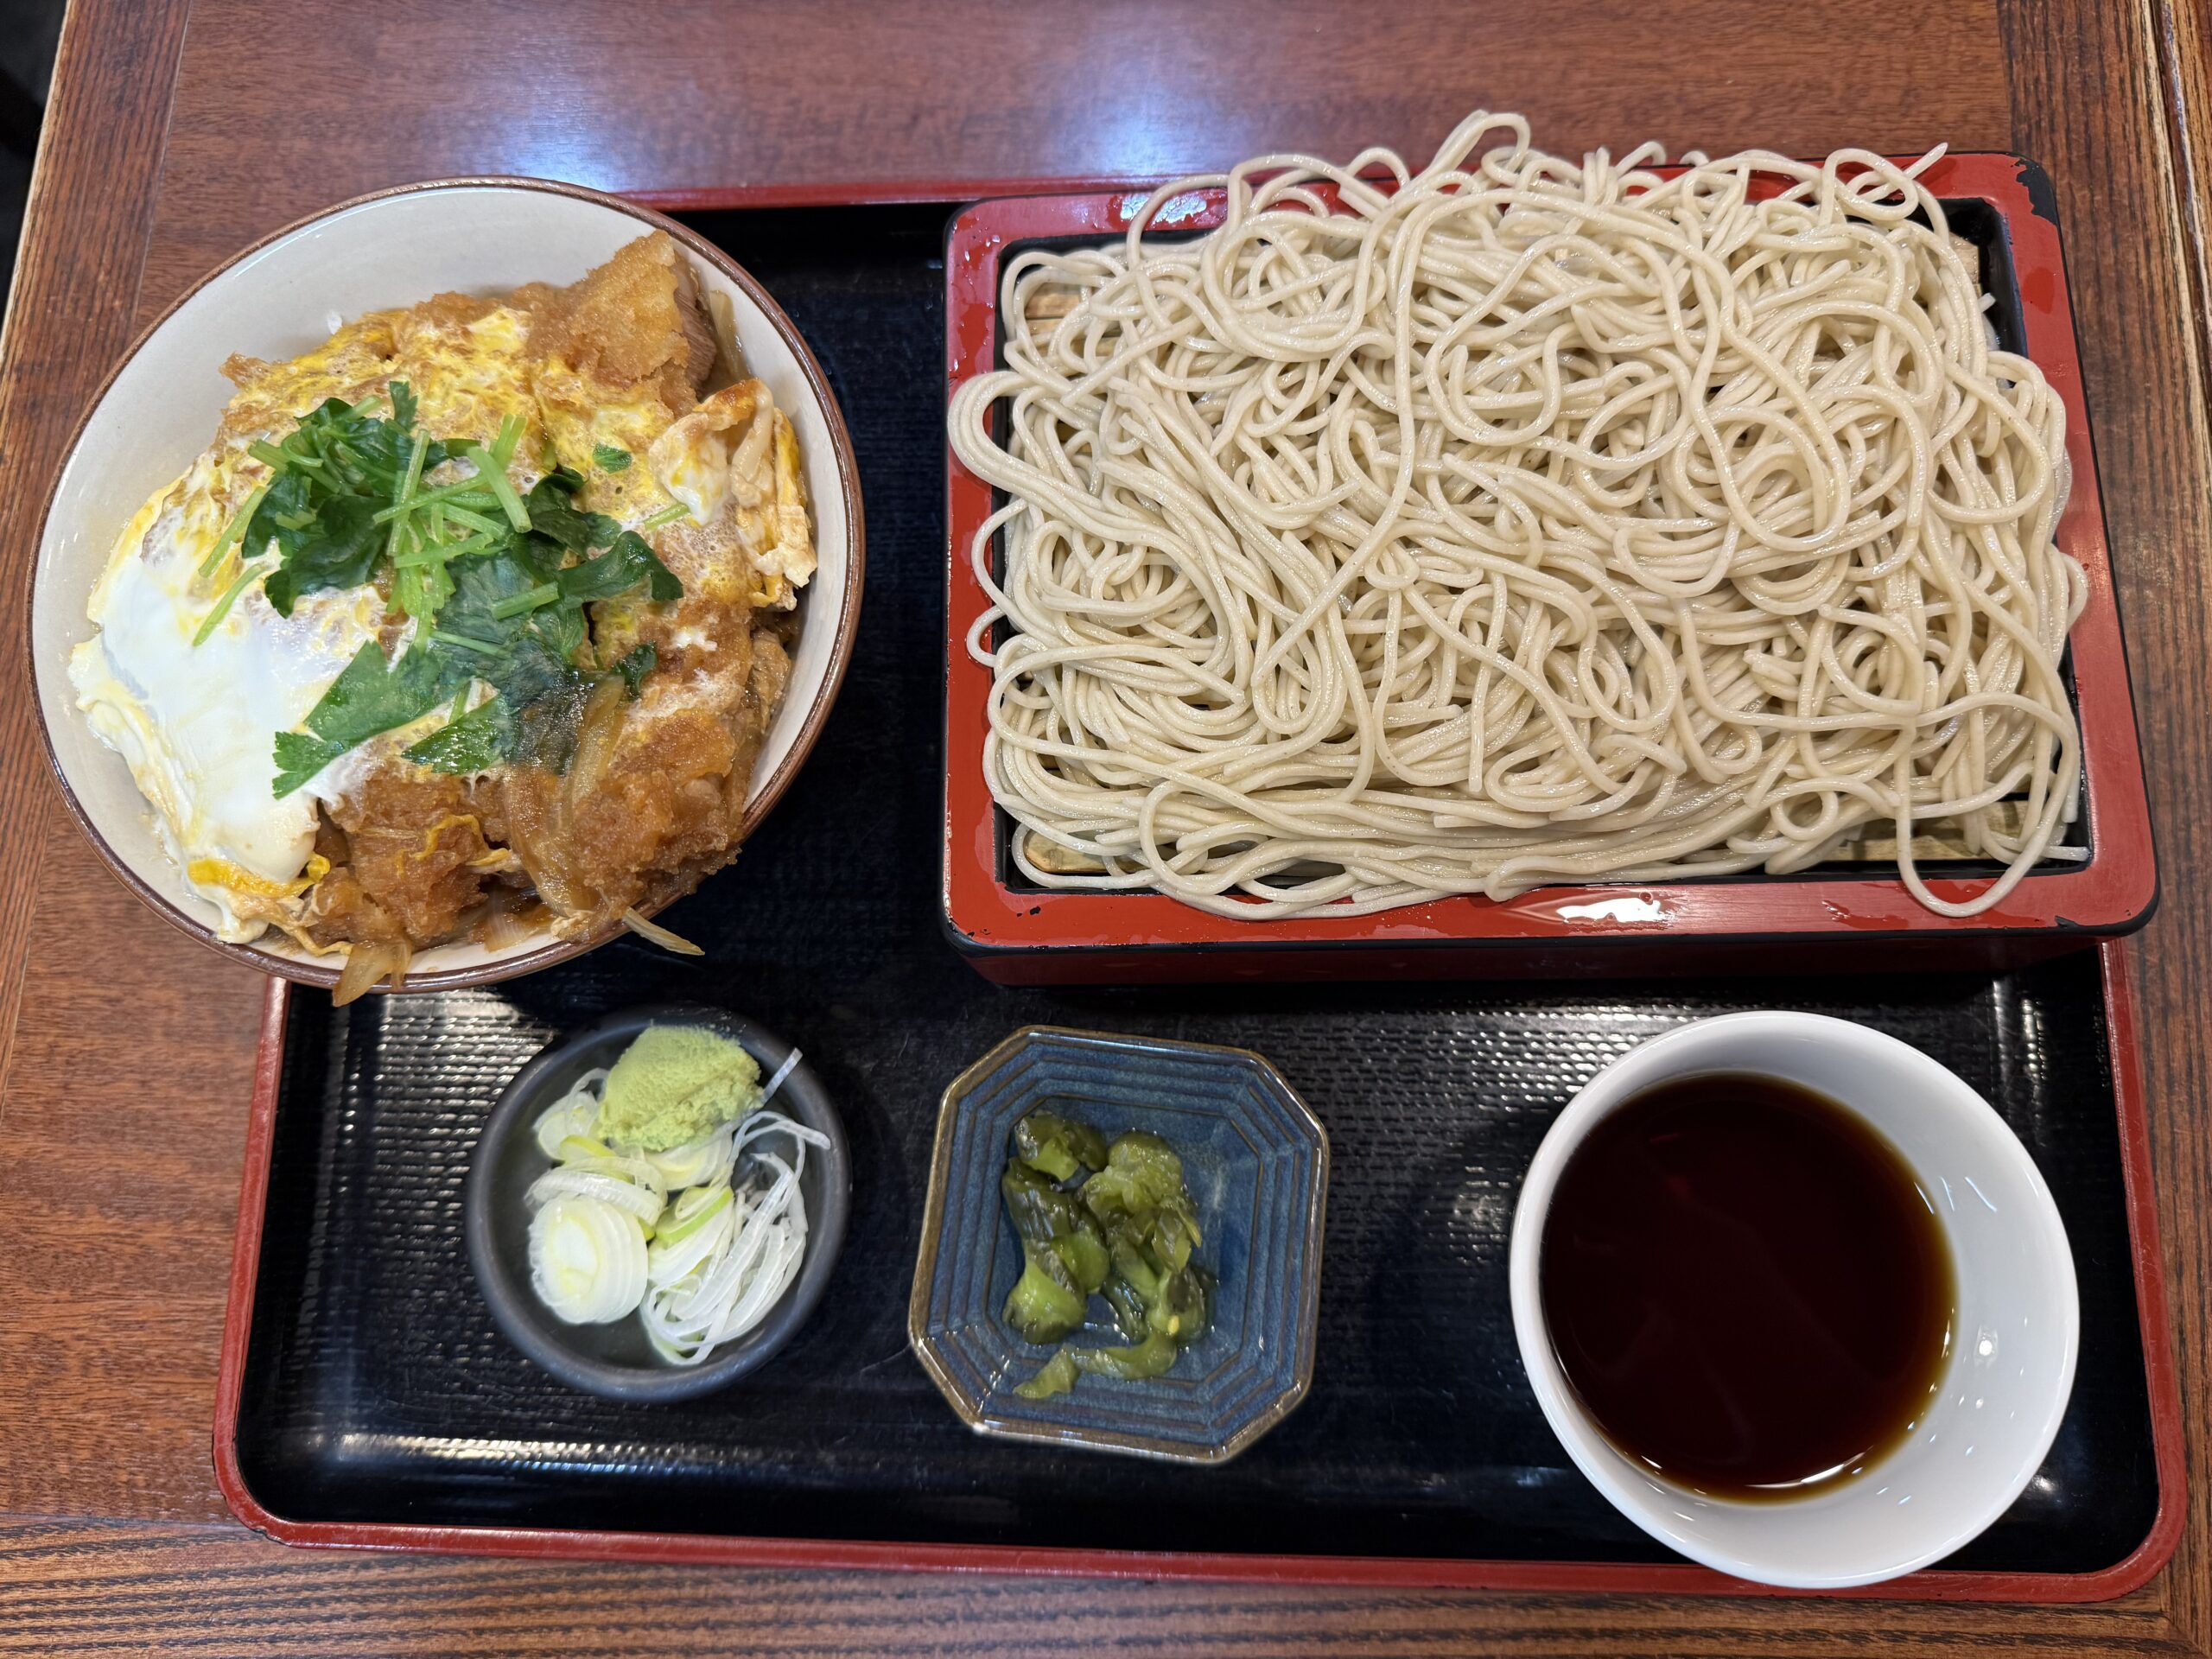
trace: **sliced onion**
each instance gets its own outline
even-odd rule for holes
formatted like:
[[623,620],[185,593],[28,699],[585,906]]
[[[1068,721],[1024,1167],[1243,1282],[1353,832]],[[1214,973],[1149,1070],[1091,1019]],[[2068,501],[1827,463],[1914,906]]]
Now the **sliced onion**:
[[[546,933],[544,923],[529,920],[523,912],[511,910],[494,910],[488,912],[479,923],[475,931],[478,942],[488,951],[496,953],[528,940],[536,940]],[[501,858],[512,857],[512,854],[502,850]]]
[[639,1306],[645,1294],[647,1246],[636,1218],[607,1204],[585,1196],[556,1198],[537,1211],[529,1230],[529,1255],[533,1290],[548,1309],[570,1325],[605,1323],[626,1316]]
[[651,920],[632,907],[623,911],[622,919],[626,926],[641,937],[676,954],[695,957],[703,957],[702,948]]
[[763,1090],[756,1108],[766,1105],[775,1095],[801,1060],[802,1052],[795,1047],[771,1076]]
[[645,1224],[655,1221],[664,1206],[662,1195],[615,1175],[563,1166],[548,1172],[533,1183],[525,1194],[525,1204],[534,1211],[561,1198],[579,1198],[600,1201]]
[[350,948],[345,966],[332,993],[333,1006],[344,1006],[356,1000],[388,977],[392,992],[400,990],[412,955],[409,946],[404,942],[376,944],[355,944]]

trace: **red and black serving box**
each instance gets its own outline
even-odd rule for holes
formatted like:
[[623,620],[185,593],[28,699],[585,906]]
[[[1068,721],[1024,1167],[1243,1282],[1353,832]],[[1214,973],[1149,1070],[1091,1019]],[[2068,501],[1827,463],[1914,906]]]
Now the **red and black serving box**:
[[[944,913],[951,938],[980,972],[1003,982],[1606,974],[2022,963],[2133,930],[2147,919],[2158,893],[2148,810],[2070,307],[2047,179],[2031,163],[2005,155],[1940,157],[1920,178],[1945,204],[1952,231],[1978,245],[2000,341],[2035,359],[2066,404],[2073,486],[2057,537],[2088,575],[2088,606],[2071,632],[2069,669],[2084,751],[2084,804],[2070,835],[2077,861],[2048,861],[1996,906],[1974,917],[1943,916],[1916,903],[1885,863],[1835,864],[1801,874],[1541,888],[1505,901],[1458,896],[1373,915],[1249,922],[1198,910],[1160,893],[1050,890],[1025,879],[1008,855],[1012,821],[995,806],[982,769],[991,670],[969,656],[965,641],[989,601],[970,560],[975,537],[997,504],[989,486],[952,459],[947,496],[948,542]],[[946,250],[946,369],[951,387],[999,365],[1002,346],[1000,276],[1008,255],[1031,246],[1094,245],[1122,238],[1149,193],[1127,190],[980,201],[954,219]],[[1164,234],[1202,230],[1220,221],[1222,194],[1206,190],[1172,200],[1152,222]],[[1963,899],[1995,874],[1995,867],[1922,863],[1939,896]]]

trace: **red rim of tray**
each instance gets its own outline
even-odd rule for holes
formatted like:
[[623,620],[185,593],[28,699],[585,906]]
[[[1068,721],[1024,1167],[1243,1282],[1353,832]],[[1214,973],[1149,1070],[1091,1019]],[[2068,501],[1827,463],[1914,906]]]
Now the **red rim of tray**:
[[[966,636],[989,602],[969,561],[975,535],[994,508],[992,487],[950,456],[944,916],[955,944],[975,958],[1161,950],[1264,952],[1288,948],[1559,946],[1671,939],[1762,940],[1820,937],[1971,941],[2032,933],[2120,934],[2148,920],[2158,890],[2147,799],[2072,318],[2049,181],[2034,164],[2005,154],[1945,156],[1920,177],[1939,198],[1985,200],[2000,214],[2016,270],[2027,352],[2065,402],[2074,486],[2057,537],[2088,575],[2088,605],[2069,636],[2082,746],[2091,858],[2080,866],[2029,875],[1999,906],[1972,918],[1947,917],[1921,906],[1895,876],[1849,874],[1540,888],[1506,901],[1461,895],[1372,915],[1250,922],[1214,915],[1157,893],[1103,893],[1010,887],[1002,874],[1002,822],[982,776],[990,670],[968,655]],[[984,200],[960,213],[950,229],[946,258],[948,391],[996,365],[1001,261],[1008,249],[1034,242],[1095,238],[1125,232],[1149,194],[1135,186],[1111,192]],[[1220,222],[1223,193],[1198,190],[1167,202],[1152,223],[1161,231],[1201,230]],[[1962,899],[1986,885],[1986,878],[1928,876],[1938,896]]]
[[2129,1555],[2088,1573],[1924,1570],[1882,1584],[1832,1592],[1784,1590],[1735,1579],[1700,1566],[1199,1553],[1148,1553],[893,1541],[855,1541],[610,1530],[293,1520],[270,1511],[253,1495],[238,1451],[242,1391],[252,1322],[290,988],[281,979],[269,982],[258,1050],[219,1376],[213,1451],[218,1484],[232,1512],[248,1526],[288,1545],[497,1555],[828,1569],[874,1569],[1565,1592],[1820,1596],[1929,1600],[2075,1603],[2109,1599],[2139,1587],[2160,1570],[2176,1548],[2185,1514],[2180,1408],[2163,1280],[2131,982],[2125,945],[2099,946],[2158,1500],[2152,1527]]

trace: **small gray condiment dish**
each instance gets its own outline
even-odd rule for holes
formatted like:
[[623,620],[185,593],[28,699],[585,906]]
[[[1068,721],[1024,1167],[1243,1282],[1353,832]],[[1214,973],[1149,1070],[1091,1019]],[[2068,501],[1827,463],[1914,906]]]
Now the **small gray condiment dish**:
[[[569,1325],[541,1304],[529,1282],[527,1188],[552,1165],[535,1140],[535,1120],[585,1072],[612,1063],[635,1037],[651,1025],[702,1026],[737,1040],[760,1064],[764,1082],[791,1054],[791,1046],[734,1014],[700,1005],[668,1004],[625,1009],[548,1046],[521,1069],[494,1105],[474,1154],[464,1197],[464,1228],[472,1267],[496,1325],[531,1360],[570,1387],[601,1396],[635,1403],[690,1399],[726,1386],[765,1363],[799,1329],[819,1301],[842,1247],[849,1204],[849,1160],[842,1124],[821,1082],[803,1059],[785,1078],[770,1106],[827,1136],[828,1147],[809,1147],[800,1185],[810,1227],[798,1277],[760,1325],[696,1366],[676,1365],[658,1355],[635,1313],[604,1325]],[[769,1137],[766,1143],[789,1158],[788,1137]]]

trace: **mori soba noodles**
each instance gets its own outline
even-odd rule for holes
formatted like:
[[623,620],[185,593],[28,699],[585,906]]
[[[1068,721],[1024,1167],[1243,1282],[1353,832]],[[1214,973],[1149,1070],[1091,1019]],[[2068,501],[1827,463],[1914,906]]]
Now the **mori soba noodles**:
[[[1007,496],[972,549],[994,604],[969,643],[995,670],[986,766],[1025,874],[1053,888],[1151,889],[1237,918],[1372,912],[1458,893],[1503,897],[1542,883],[1806,868],[1872,828],[1895,835],[1901,879],[1923,904],[1951,915],[1986,909],[2056,846],[2076,799],[2080,744],[2059,668],[2086,582],[2052,537],[2067,486],[2063,405],[2031,362],[1993,348],[1975,264],[1912,168],[1853,150],[1814,166],[1752,152],[1660,174],[1657,147],[1571,162],[1535,150],[1519,118],[1474,115],[1419,172],[1382,149],[1339,165],[1282,154],[1156,192],[1116,246],[1021,254],[1005,271],[1006,367],[964,384],[949,413],[959,459]],[[1931,894],[1912,863],[1914,828],[1935,823],[2005,871],[1961,903]],[[1225,222],[1194,240],[1149,235],[1152,219],[1184,192],[1226,185]]]

